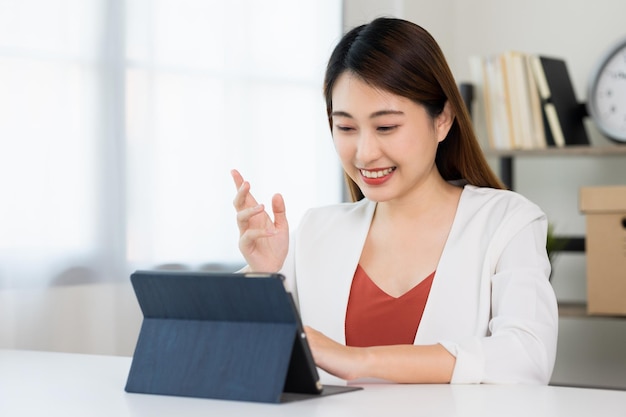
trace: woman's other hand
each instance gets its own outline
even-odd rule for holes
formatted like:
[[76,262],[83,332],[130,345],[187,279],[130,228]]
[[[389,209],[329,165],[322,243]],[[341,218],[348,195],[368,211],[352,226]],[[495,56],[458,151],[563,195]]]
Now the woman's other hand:
[[305,331],[316,365],[333,375],[346,380],[352,380],[362,378],[371,378],[400,383],[449,383],[455,366],[456,358],[440,344],[426,345],[398,345],[363,347],[346,346],[331,339],[322,333],[305,325]]
[[284,200],[280,194],[273,195],[272,202],[273,220],[265,210],[264,205],[258,203],[250,192],[250,185],[237,170],[232,170],[231,174],[237,188],[237,192],[233,204],[237,212],[237,223],[240,233],[239,248],[246,261],[251,272],[279,272],[284,262],[288,251],[289,237],[289,230],[285,210]]
[[304,328],[314,360],[317,366],[329,373],[342,379],[350,380],[362,377],[360,369],[363,363],[361,355],[365,354],[367,350],[358,348],[348,347],[337,342],[331,339],[322,333],[306,325]]

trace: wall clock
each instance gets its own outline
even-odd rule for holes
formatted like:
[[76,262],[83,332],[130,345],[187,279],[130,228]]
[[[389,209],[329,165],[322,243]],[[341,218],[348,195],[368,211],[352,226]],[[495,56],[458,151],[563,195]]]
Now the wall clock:
[[598,62],[590,78],[587,104],[589,115],[602,133],[615,142],[626,144],[626,37],[608,49]]

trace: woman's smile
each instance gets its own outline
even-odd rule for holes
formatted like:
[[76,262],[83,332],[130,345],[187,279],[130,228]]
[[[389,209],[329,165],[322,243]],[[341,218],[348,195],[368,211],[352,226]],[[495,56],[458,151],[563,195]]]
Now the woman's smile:
[[365,169],[359,169],[363,182],[369,185],[379,185],[385,182],[391,178],[393,173],[396,169],[396,167],[389,167],[391,168],[369,170]]

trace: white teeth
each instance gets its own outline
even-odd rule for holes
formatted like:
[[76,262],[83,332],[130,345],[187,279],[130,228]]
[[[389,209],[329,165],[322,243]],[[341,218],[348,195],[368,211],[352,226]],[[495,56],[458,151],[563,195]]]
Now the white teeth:
[[379,178],[387,175],[392,172],[395,168],[388,168],[383,170],[377,171],[370,171],[362,169],[360,171],[363,176],[367,178]]

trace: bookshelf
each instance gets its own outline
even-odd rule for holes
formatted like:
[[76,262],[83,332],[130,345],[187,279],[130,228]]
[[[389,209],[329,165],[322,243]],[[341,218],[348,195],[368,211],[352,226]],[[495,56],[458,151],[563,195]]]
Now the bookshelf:
[[[614,145],[616,146],[602,146],[573,145],[562,147],[553,147],[541,149],[531,149],[527,150],[513,149],[502,150],[494,149],[487,149],[484,152],[487,157],[494,157],[499,160],[500,178],[509,189],[515,189],[514,165],[516,158],[531,157],[626,157],[626,146]],[[559,238],[564,240],[562,251],[569,252],[585,252],[585,238],[578,236],[561,236]]]
[[513,149],[507,150],[489,149],[484,151],[486,156],[497,157],[504,157],[545,156],[549,157],[560,156],[626,156],[626,145],[595,146],[581,145],[570,145],[565,147],[553,147],[541,149]]
[[[477,103],[482,108],[488,141],[485,152],[486,156],[499,158],[500,178],[507,188],[515,190],[515,160],[521,157],[626,157],[626,145],[592,146],[585,125],[585,120],[589,115],[586,110],[586,104],[578,101],[569,74],[565,59],[513,51],[507,51],[496,55],[471,57],[470,62],[473,79],[482,101]],[[585,252],[585,236],[556,236],[557,243],[565,252]],[[472,115],[472,96],[463,97]]]
[[526,157],[560,157],[577,156],[600,157],[626,157],[626,146],[594,146],[580,145],[578,146],[554,147],[539,149],[528,149],[530,150],[514,149],[501,150],[495,149],[487,149],[484,152],[487,157],[495,157],[499,159],[501,179],[509,189],[514,189],[514,162],[515,158]]
[[[626,145],[589,146],[585,145],[571,145],[563,147],[552,147],[541,149],[522,150],[518,149],[505,150],[489,149],[483,151],[488,158],[497,158],[500,165],[500,178],[509,189],[515,189],[515,159],[529,157],[563,158],[574,157],[626,158]],[[559,317],[571,319],[588,319],[605,320],[614,319],[623,320],[623,317],[595,316],[587,314],[587,305],[583,302],[559,302]],[[564,239],[564,244],[561,251],[579,253],[585,252],[585,236],[559,236],[558,239]]]

